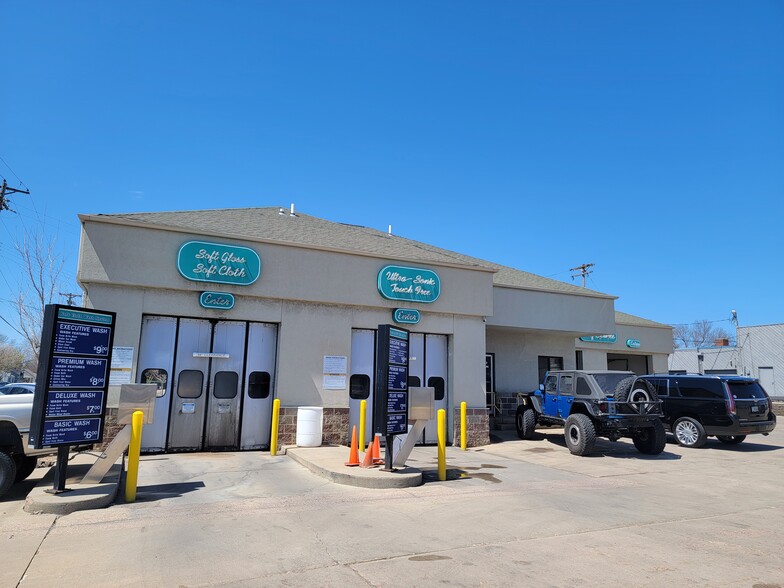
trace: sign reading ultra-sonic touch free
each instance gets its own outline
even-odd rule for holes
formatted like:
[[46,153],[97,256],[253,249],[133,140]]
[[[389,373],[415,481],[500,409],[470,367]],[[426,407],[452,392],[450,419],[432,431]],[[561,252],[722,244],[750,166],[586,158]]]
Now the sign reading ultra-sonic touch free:
[[435,302],[440,294],[440,278],[435,272],[426,269],[389,265],[380,270],[378,276],[378,291],[384,297],[391,300],[401,300],[413,302],[428,303]]
[[240,285],[249,285],[255,282],[259,277],[261,269],[261,261],[257,253],[250,248],[239,246],[199,241],[189,241],[182,245],[178,253],[177,266],[181,275],[187,279],[194,281]]

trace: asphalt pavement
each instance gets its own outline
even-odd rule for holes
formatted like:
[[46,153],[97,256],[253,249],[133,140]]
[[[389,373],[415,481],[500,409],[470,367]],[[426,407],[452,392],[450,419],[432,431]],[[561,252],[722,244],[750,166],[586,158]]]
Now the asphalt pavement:
[[768,588],[784,587],[784,517],[783,496],[784,432],[781,428],[768,437],[755,436],[738,446],[725,446],[712,438],[703,449],[684,449],[671,442],[660,456],[641,456],[628,441],[600,441],[594,457],[573,457],[564,446],[560,429],[542,429],[531,442],[504,433],[504,441],[464,452],[448,447],[448,481],[438,483],[436,447],[416,447],[407,465],[423,472],[424,483],[419,487],[375,489],[345,486],[318,476],[289,457],[255,452],[143,456],[139,474],[138,501],[128,505],[119,498],[111,507],[59,516],[28,514],[21,507],[35,480],[17,486],[0,504],[0,586],[37,587],[59,585],[119,586],[409,586],[442,584],[454,586],[694,586]]

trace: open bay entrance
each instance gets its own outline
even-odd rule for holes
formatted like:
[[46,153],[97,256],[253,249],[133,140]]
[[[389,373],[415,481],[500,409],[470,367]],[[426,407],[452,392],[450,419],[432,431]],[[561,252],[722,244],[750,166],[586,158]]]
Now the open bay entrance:
[[145,452],[256,449],[269,447],[277,330],[276,325],[241,321],[225,321],[185,318],[144,316],[137,372],[141,383],[157,383],[159,387],[154,424],[145,428],[141,449]]

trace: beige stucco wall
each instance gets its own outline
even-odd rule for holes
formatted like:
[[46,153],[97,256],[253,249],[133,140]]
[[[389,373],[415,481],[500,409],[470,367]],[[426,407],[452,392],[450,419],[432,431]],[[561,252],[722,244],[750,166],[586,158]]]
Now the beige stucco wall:
[[[159,289],[187,290],[195,293],[207,290],[229,292],[238,295],[333,304],[396,308],[413,304],[383,299],[376,288],[379,269],[389,264],[408,265],[405,260],[386,259],[229,238],[218,238],[165,230],[85,220],[84,224],[77,279],[84,284],[107,283]],[[177,254],[182,244],[193,239],[249,247],[259,254],[262,264],[261,277],[251,285],[241,286],[189,281],[177,271]],[[434,303],[415,305],[420,311],[484,316],[492,313],[492,272],[420,263],[416,266],[437,271],[441,281],[441,294]]]
[[614,302],[612,297],[597,297],[573,295],[511,288],[496,286],[493,290],[493,315],[487,319],[488,326],[495,326],[552,331],[560,331],[574,335],[588,333],[611,332],[615,327]]
[[[441,279],[441,295],[435,303],[425,304],[385,300],[376,289],[379,268],[397,261],[228,239],[216,240],[188,234],[86,221],[84,227],[78,277],[86,293],[86,305],[118,312],[115,346],[134,347],[133,375],[135,379],[143,314],[269,322],[279,324],[275,393],[285,406],[348,407],[348,390],[323,390],[323,355],[344,355],[350,361],[352,328],[372,329],[391,322],[392,308],[413,307],[421,311],[421,323],[405,326],[414,332],[448,334],[450,360],[448,394],[453,407],[466,400],[469,407],[484,407],[484,315],[492,311],[492,273],[449,267],[425,266],[438,272]],[[262,261],[261,279],[249,286],[234,286],[188,281],[176,269],[177,251],[188,240],[206,240],[250,247],[258,252]],[[198,304],[199,293],[205,290],[231,292],[235,297],[235,307],[229,311],[206,310]]]

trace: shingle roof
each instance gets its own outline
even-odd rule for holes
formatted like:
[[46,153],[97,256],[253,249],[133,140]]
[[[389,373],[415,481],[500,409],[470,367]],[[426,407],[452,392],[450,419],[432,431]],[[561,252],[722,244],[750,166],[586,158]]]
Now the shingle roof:
[[422,262],[456,264],[495,271],[493,281],[494,285],[595,297],[616,298],[610,295],[579,287],[416,241],[365,227],[334,222],[300,213],[290,218],[288,210],[275,207],[246,208],[121,214],[86,216],[95,219],[120,219],[137,223],[211,233],[375,255],[395,259],[404,259]]
[[661,328],[671,328],[671,326],[653,321],[640,317],[621,312],[616,310],[615,313],[615,320],[616,324],[622,324],[632,326],[639,326]]

